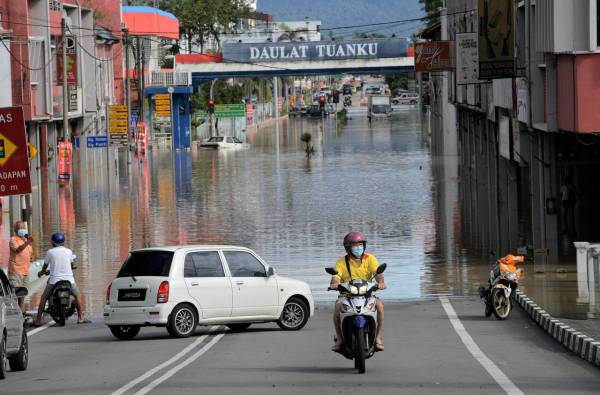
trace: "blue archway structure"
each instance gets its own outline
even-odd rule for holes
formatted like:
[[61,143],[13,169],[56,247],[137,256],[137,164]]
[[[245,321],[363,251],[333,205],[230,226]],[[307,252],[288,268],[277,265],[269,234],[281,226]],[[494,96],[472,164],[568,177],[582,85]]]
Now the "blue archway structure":
[[[346,40],[307,42],[265,43],[255,44],[241,43],[224,45],[222,55],[176,55],[176,71],[187,72],[191,74],[191,86],[176,88],[174,97],[182,96],[178,101],[187,109],[184,113],[177,112],[179,118],[174,126],[173,148],[190,147],[189,122],[189,95],[198,90],[203,83],[216,79],[228,78],[327,75],[347,73],[358,74],[380,74],[410,72],[414,71],[414,58],[408,55],[408,39],[389,38],[383,39]],[[212,56],[215,62],[206,62]],[[194,61],[201,56],[202,60]]]

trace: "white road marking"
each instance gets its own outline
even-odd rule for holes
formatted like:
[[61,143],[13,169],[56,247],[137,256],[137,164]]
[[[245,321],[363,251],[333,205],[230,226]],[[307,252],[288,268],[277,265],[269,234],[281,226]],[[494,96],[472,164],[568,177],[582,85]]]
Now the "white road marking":
[[211,327],[208,331],[208,333],[198,338],[193,342],[178,353],[168,360],[146,372],[146,373],[128,383],[111,394],[112,395],[121,395],[130,389],[144,380],[150,377],[157,372],[161,370],[179,359],[184,356],[191,351],[209,336],[209,334],[219,327]]
[[445,297],[440,297],[439,299],[454,329],[466,347],[473,356],[508,395],[524,395],[524,393],[509,379],[507,375],[502,372],[499,367],[495,364],[484,354],[464,327],[449,300]]
[[51,321],[41,326],[31,330],[27,332],[28,337],[29,336],[32,336],[46,329],[56,323],[52,319]]
[[225,334],[221,333],[213,337],[214,338],[197,352],[190,357],[179,364],[170,369],[169,371],[135,393],[135,395],[142,395],[147,393],[163,382],[171,377],[179,371],[196,360],[198,358],[201,356],[219,341]]

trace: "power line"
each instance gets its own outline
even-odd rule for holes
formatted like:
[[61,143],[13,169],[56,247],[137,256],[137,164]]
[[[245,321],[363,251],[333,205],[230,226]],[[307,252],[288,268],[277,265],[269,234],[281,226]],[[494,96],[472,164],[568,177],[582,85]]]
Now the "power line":
[[21,66],[29,70],[30,71],[40,71],[45,69],[53,62],[55,57],[56,57],[58,51],[51,55],[49,61],[44,66],[37,68],[33,68],[26,65],[21,62],[19,58],[17,58],[9,48],[1,37],[0,36],[0,41],[12,58]]

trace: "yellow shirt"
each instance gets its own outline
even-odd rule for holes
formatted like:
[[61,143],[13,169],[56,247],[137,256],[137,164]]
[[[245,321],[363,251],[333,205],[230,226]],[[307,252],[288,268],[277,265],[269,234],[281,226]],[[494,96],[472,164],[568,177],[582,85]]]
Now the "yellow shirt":
[[352,277],[348,272],[344,255],[337,260],[335,267],[341,280],[341,282],[348,282],[352,279],[359,279],[369,281],[374,276],[379,265],[378,260],[372,255],[364,253],[360,264],[356,263],[351,259],[349,259],[349,263],[352,274]]

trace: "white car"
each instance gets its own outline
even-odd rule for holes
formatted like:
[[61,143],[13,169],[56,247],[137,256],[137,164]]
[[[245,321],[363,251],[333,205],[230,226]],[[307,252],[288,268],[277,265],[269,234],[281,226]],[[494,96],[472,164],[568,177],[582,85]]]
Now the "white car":
[[221,149],[228,148],[246,148],[250,145],[244,143],[235,137],[229,136],[214,136],[204,141],[200,145],[200,147],[207,148]]
[[191,335],[197,325],[225,324],[233,331],[245,330],[253,323],[266,322],[276,322],[283,330],[300,330],[314,313],[314,301],[309,286],[304,282],[283,277],[276,274],[274,268],[268,265],[253,251],[244,247],[226,246],[207,246],[199,245],[150,248],[132,251],[106,292],[106,304],[104,308],[104,322],[110,329],[114,336],[120,339],[131,339],[136,336],[142,326],[163,326],[173,337],[186,337]]
[[392,100],[392,104],[398,105],[399,104],[408,104],[413,105],[418,103],[419,101],[419,95],[416,93],[412,93],[406,92],[408,93],[402,93],[398,96],[393,98]]

